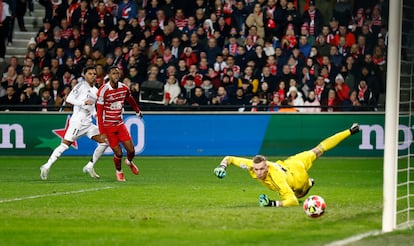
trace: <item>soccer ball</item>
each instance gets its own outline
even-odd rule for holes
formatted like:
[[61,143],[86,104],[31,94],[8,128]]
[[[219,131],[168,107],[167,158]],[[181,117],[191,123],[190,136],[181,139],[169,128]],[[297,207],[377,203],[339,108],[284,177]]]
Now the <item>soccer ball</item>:
[[323,198],[319,196],[315,195],[311,195],[313,196],[310,196],[304,201],[303,206],[304,211],[309,217],[316,218],[322,216],[324,213],[326,208],[326,204]]

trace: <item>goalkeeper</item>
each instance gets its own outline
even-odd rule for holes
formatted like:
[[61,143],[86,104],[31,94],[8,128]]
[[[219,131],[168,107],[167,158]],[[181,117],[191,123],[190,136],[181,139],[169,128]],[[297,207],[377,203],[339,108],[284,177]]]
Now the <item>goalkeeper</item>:
[[332,136],[327,138],[321,142],[311,150],[306,151],[299,153],[284,160],[279,160],[275,162],[268,161],[263,155],[257,155],[252,159],[230,156],[225,156],[218,167],[214,169],[214,174],[219,178],[224,178],[226,175],[226,168],[230,165],[234,165],[247,170],[252,177],[270,189],[279,193],[280,200],[271,200],[264,194],[260,195],[259,200],[260,206],[265,207],[269,206],[276,207],[281,207],[296,206],[299,204],[298,199],[305,196],[314,184],[313,179],[309,178],[308,171],[312,166],[314,161],[325,152],[333,148],[349,136],[359,132],[359,125],[355,123],[350,128],[337,133]]

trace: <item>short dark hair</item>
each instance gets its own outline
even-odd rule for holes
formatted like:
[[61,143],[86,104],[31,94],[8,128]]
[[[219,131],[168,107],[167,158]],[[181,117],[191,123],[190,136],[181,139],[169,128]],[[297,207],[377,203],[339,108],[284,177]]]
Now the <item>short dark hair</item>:
[[83,70],[83,74],[87,74],[85,73],[90,70],[94,70],[97,68],[95,66],[89,65],[90,66],[86,66]]
[[265,156],[261,155],[256,155],[253,159],[253,163],[256,164],[263,162],[261,161],[266,161],[266,160]]

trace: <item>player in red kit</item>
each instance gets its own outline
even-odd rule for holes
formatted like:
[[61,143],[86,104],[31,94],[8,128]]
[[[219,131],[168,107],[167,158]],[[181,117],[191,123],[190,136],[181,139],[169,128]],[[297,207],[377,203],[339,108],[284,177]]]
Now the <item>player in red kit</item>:
[[139,175],[139,170],[133,162],[133,159],[135,155],[134,145],[133,145],[131,136],[126,128],[122,118],[122,114],[125,100],[130,104],[136,113],[138,118],[142,118],[142,113],[134,98],[131,96],[130,89],[126,85],[119,81],[120,73],[118,67],[111,67],[109,73],[109,81],[101,86],[98,91],[98,98],[96,103],[97,109],[97,115],[99,130],[105,140],[114,152],[114,162],[116,170],[116,176],[118,181],[125,181],[121,163],[122,159],[122,150],[120,144],[121,142],[127,153],[125,164],[129,166],[131,170],[135,175]]

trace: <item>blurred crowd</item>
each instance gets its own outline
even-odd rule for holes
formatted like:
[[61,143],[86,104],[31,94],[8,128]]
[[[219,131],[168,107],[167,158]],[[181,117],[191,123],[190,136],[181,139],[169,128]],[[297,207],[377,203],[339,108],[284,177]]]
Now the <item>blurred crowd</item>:
[[[319,10],[327,1],[319,0],[95,0],[39,0],[46,10],[42,26],[29,42],[24,60],[13,57],[7,60],[0,87],[0,110],[19,110],[54,111],[71,110],[65,99],[75,84],[82,79],[82,67],[95,64],[97,72],[96,87],[106,82],[108,69],[117,65],[122,73],[122,82],[129,86],[134,97],[144,110],[210,110],[319,112],[324,111],[376,111],[381,96],[385,91],[385,83],[387,40],[388,1],[380,0],[349,1],[337,0],[327,12]],[[24,23],[20,27],[22,31],[26,30]]]

